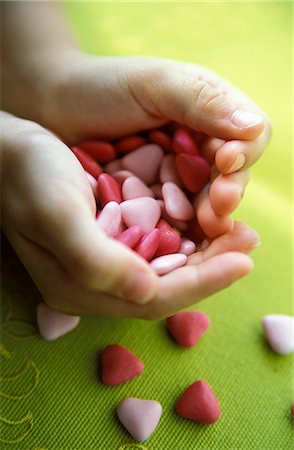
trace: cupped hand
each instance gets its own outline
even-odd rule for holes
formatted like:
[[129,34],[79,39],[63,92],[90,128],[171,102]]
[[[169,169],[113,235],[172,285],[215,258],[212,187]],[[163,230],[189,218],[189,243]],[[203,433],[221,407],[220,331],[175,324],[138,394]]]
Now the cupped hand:
[[85,139],[98,138],[114,139],[129,134],[162,126],[174,121],[188,127],[195,132],[203,154],[213,167],[213,175],[209,192],[204,193],[197,202],[197,216],[200,224],[206,234],[213,238],[232,229],[233,222],[228,216],[238,205],[243,196],[249,177],[249,169],[260,157],[270,137],[271,127],[268,119],[258,106],[228,82],[206,68],[193,64],[152,58],[124,57],[91,57],[77,52],[68,57],[65,64],[57,58],[53,70],[47,72],[43,79],[40,122],[57,134],[69,145]]
[[35,123],[19,119],[1,112],[2,136],[2,161],[4,188],[2,192],[2,226],[16,252],[37,286],[44,299],[51,307],[70,314],[102,314],[125,317],[158,318],[166,316],[220,290],[250,272],[253,263],[245,254],[255,247],[259,240],[257,235],[244,224],[236,222],[231,231],[212,241],[206,250],[190,256],[188,265],[160,278],[153,273],[147,263],[133,252],[106,236],[96,224],[94,198],[84,171],[68,147],[53,135]]

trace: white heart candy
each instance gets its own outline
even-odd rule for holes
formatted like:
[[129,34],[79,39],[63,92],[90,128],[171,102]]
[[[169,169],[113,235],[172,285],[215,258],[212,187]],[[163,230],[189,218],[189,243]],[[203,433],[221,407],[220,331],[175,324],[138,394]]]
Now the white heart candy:
[[159,402],[151,400],[145,400],[134,398],[125,398],[119,405],[117,409],[118,418],[133,438],[140,442],[144,441],[153,433],[159,422],[162,412],[162,407]]
[[286,355],[294,351],[294,317],[285,315],[266,315],[262,320],[264,330],[267,340],[269,344],[277,353]]
[[57,311],[51,308],[45,303],[40,303],[37,307],[37,322],[41,336],[47,340],[54,340],[62,336],[70,331],[75,328],[78,324],[81,319],[77,316],[71,316]]

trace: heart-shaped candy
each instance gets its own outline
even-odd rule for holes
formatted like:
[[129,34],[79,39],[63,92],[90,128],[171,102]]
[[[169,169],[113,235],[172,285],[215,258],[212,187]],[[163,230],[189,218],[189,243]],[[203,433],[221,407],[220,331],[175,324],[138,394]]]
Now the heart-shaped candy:
[[133,398],[125,398],[119,405],[117,409],[118,418],[133,438],[140,442],[145,441],[155,430],[159,422],[162,412],[162,407],[160,403],[156,401]]
[[137,358],[131,351],[124,347],[117,344],[113,344],[106,347],[103,351],[101,356],[102,362],[102,379],[105,384],[112,386],[120,384],[133,378],[140,374],[144,369],[144,365],[142,361]]
[[199,156],[195,156],[188,154],[184,153],[180,153],[176,158],[176,166],[180,176],[185,186],[190,192],[195,193],[199,193],[208,182],[210,177],[210,165],[203,157]]
[[266,315],[262,320],[264,330],[267,340],[269,344],[277,353],[285,355],[294,352],[294,317],[285,315]]
[[167,319],[167,327],[170,333],[176,342],[176,343],[185,347],[190,347],[194,346],[208,329],[210,325],[210,319],[206,314],[199,311],[184,311],[175,314]]
[[150,197],[141,197],[139,198],[133,199],[125,201],[120,204],[122,215],[123,220],[128,227],[134,226],[136,225],[141,227],[145,233],[146,233],[154,229],[160,217],[161,213],[161,209],[159,205],[156,200]]
[[49,340],[54,340],[62,336],[75,328],[78,324],[81,318],[77,316],[71,316],[55,310],[51,308],[45,303],[39,303],[37,307],[37,322],[40,334],[44,339]]
[[123,168],[133,173],[148,185],[155,183],[157,178],[158,173],[161,162],[164,156],[162,149],[156,144],[147,144],[130,153],[123,157],[121,161]]
[[176,410],[179,415],[185,418],[190,419],[205,424],[211,424],[217,421],[220,416],[220,407],[218,401],[210,387],[204,380],[198,380],[188,387],[181,396],[176,405]]

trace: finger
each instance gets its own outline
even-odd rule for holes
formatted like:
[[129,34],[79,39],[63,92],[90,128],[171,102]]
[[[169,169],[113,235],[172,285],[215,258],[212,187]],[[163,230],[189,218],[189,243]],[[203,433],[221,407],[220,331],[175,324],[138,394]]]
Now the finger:
[[215,155],[217,151],[226,141],[222,139],[217,138],[208,136],[206,136],[203,140],[201,147],[201,153],[206,160],[212,165],[215,161]]
[[227,287],[237,280],[246,275],[253,269],[253,263],[249,257],[241,253],[233,252],[229,252],[211,258],[198,265],[190,265],[176,270],[166,275],[160,279],[159,290],[159,296],[157,300],[148,303],[149,313],[155,317],[165,316],[187,307]]
[[194,207],[196,216],[199,224],[204,233],[208,238],[213,239],[221,235],[230,231],[233,227],[233,220],[229,216],[216,214],[212,207],[210,199],[209,193],[206,189],[198,195],[195,202]]
[[[45,248],[57,258],[74,280],[89,289],[111,293],[131,301],[145,302],[153,296],[156,289],[157,278],[147,263],[133,252],[109,238],[98,227],[95,220],[95,212],[93,208],[94,199],[87,179],[79,163],[67,147],[59,141],[51,136],[31,136],[24,149],[23,169],[27,177],[21,181],[26,185],[28,210],[25,229],[20,230],[27,238]],[[85,185],[85,191],[80,187]]]
[[[237,139],[253,140],[263,131],[267,121],[265,117],[253,103],[228,83],[223,82],[221,78],[200,67],[182,63],[166,62],[160,64],[156,62],[153,71],[149,68],[144,77],[145,81],[144,91],[147,91],[147,96],[141,95],[139,101],[149,100],[147,107],[153,108],[153,114],[184,124],[195,130],[217,138],[228,140]],[[142,95],[142,84],[140,90]]]
[[260,245],[260,239],[258,235],[255,230],[251,229],[248,225],[240,221],[235,221],[233,229],[227,233],[224,234],[212,241],[208,247],[208,248],[203,251],[196,252],[188,257],[188,265],[194,264],[198,264],[211,258],[218,255],[229,252],[249,253],[255,248]]
[[250,175],[249,170],[242,171],[226,175],[221,174],[217,176],[211,184],[209,192],[209,198],[211,206],[216,215],[227,215],[233,212],[236,208],[240,202],[244,194],[247,185],[249,181]]
[[259,159],[271,135],[270,124],[269,126],[268,122],[262,134],[254,140],[249,142],[237,140],[233,140],[226,142],[217,149],[215,157],[215,162],[217,167],[220,172],[226,174],[249,168]]

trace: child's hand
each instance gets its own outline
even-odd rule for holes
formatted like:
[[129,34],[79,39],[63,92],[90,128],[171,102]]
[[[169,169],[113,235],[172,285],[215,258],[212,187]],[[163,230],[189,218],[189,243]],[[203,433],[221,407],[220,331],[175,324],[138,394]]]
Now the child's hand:
[[[160,278],[156,277],[144,261],[131,251],[104,235],[96,225],[94,199],[87,179],[81,167],[69,149],[54,136],[35,123],[19,119],[1,112],[3,182],[2,201],[2,223],[4,230],[18,255],[39,289],[44,299],[51,307],[71,314],[103,314],[127,317],[152,318],[164,317],[197,301],[227,286],[250,271],[252,267],[251,261],[245,254],[259,242],[256,233],[243,224],[235,223],[233,230],[212,242],[209,248],[190,257],[188,265]],[[149,300],[148,305],[134,304]]]
[[[249,168],[260,156],[270,136],[270,123],[262,111],[250,100],[235,88],[215,74],[200,66],[185,63],[148,58],[100,58],[87,56],[77,51],[65,53],[49,55],[45,69],[41,66],[31,71],[36,77],[35,81],[38,100],[30,112],[25,108],[19,107],[27,118],[37,118],[38,122],[56,133],[69,145],[85,139],[98,138],[115,138],[135,132],[161,126],[171,121],[175,121],[192,129],[202,136],[202,152],[215,168],[215,178],[208,193],[202,195],[197,208],[197,215],[204,232],[215,237],[231,229],[233,222],[222,217],[231,213],[238,205],[242,197],[249,178]],[[11,111],[18,114],[18,109],[12,97],[6,101]]]

